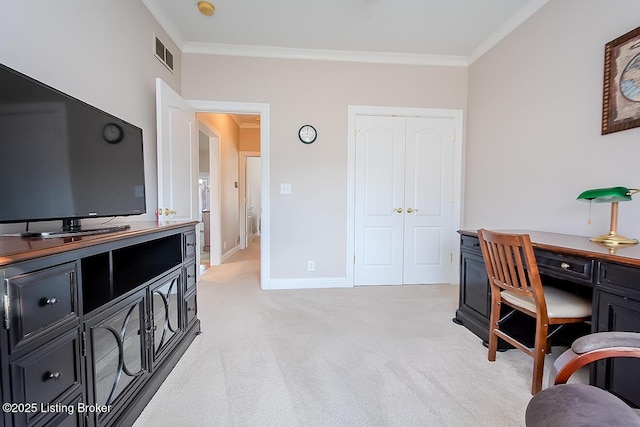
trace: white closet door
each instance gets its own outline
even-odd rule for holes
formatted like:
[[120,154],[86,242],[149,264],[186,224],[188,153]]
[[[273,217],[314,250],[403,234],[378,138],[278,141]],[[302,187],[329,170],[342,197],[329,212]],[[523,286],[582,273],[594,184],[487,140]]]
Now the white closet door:
[[452,212],[454,143],[455,121],[450,118],[429,118],[373,116],[356,116],[356,150],[354,219],[355,233],[354,285],[381,285],[446,283],[450,281],[453,216]]
[[407,118],[406,129],[405,196],[404,237],[404,284],[414,284],[444,283],[449,281],[451,236],[452,232],[453,159],[454,151],[454,120],[449,118]]
[[403,276],[404,210],[405,129],[405,119],[400,117],[357,116],[356,121],[355,216],[355,285],[383,285],[402,284]]

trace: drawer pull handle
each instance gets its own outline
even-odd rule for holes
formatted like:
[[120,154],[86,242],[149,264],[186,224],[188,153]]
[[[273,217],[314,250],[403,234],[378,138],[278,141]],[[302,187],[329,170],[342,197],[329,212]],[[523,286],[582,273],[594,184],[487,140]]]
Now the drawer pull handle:
[[49,372],[47,376],[46,375],[46,379],[51,379],[55,381],[59,380],[64,375],[60,372]]
[[569,270],[571,266],[571,265],[565,262],[562,262],[560,266],[563,270]]
[[54,307],[58,305],[59,301],[59,299],[54,297],[55,298],[50,298],[46,300],[46,304],[51,306]]

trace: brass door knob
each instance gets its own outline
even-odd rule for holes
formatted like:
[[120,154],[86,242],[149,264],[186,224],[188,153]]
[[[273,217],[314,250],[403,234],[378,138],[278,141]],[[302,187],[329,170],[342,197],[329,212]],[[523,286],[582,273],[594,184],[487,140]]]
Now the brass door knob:
[[169,208],[165,208],[164,211],[164,215],[166,216],[174,214],[178,213],[177,212],[176,210],[170,210]]
[[402,208],[395,208],[394,211],[398,213],[402,213]]

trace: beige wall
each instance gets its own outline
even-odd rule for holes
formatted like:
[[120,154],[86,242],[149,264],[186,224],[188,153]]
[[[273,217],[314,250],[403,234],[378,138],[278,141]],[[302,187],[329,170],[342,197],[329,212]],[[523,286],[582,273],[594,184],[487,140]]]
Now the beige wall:
[[240,128],[240,142],[239,140],[240,148],[239,146],[240,151],[247,151],[260,152],[260,128]]
[[[270,136],[271,248],[271,277],[275,279],[304,278],[345,278],[346,243],[347,105],[359,105],[463,109],[466,105],[467,72],[466,68],[392,65],[296,60],[283,60],[184,54],[183,59],[183,96],[187,99],[265,103],[270,105]],[[297,137],[298,128],[305,123],[313,124],[318,131],[318,140],[312,145],[301,144]],[[280,183],[291,183],[292,195],[279,195]],[[307,260],[315,260],[315,272],[307,272]]]
[[[155,77],[161,77],[188,99],[269,103],[271,119],[271,265],[273,278],[343,277],[345,273],[346,233],[346,179],[347,105],[362,105],[465,109],[466,127],[464,226],[469,227],[524,227],[589,235],[602,233],[608,227],[608,205],[593,205],[593,225],[587,226],[588,205],[574,200],[578,193],[587,188],[615,185],[640,186],[636,163],[640,155],[640,128],[602,136],[600,130],[604,44],[638,26],[640,3],[635,0],[553,0],[468,68],[260,59],[186,54],[182,56],[141,2],[121,0],[89,4],[82,0],[37,1],[1,3],[0,12],[0,62],[144,128],[148,218],[153,218],[157,198],[155,108]],[[620,232],[640,238],[640,200],[620,205]],[[152,54],[152,32],[159,34],[175,55],[176,73],[172,74]],[[309,147],[298,142],[296,132],[303,123],[313,124],[319,131],[318,141]],[[280,183],[292,183],[293,195],[285,196],[279,194]],[[317,261],[315,273],[305,271],[308,258]],[[237,159],[228,164],[237,167]]]
[[[601,136],[601,123],[604,44],[639,26],[640,4],[637,0],[552,0],[501,42],[471,66],[469,72],[469,99],[467,121],[465,202],[464,223],[466,227],[528,228],[586,235],[599,235],[609,230],[609,205],[592,205],[592,226],[587,225],[588,204],[576,201],[577,195],[585,189],[612,186],[639,187],[638,160],[640,156],[640,128]],[[640,238],[640,200],[620,205],[619,232]]]
[[[122,220],[127,222],[145,219],[155,219],[157,199],[155,92],[155,78],[160,77],[176,90],[180,92],[181,72],[181,53],[140,1],[116,0],[105,2],[90,2],[79,0],[63,0],[57,1],[36,0],[27,2],[0,2],[0,62],[19,71],[136,125],[143,129],[147,204],[148,214]],[[171,73],[153,54],[153,35],[155,31],[175,56],[175,73]],[[0,230],[23,229],[22,225],[0,225]],[[45,224],[34,224],[33,228]]]

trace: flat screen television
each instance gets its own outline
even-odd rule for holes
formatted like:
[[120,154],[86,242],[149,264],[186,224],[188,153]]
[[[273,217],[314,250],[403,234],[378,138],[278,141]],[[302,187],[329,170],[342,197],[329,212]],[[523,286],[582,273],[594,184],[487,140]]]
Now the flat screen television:
[[106,232],[128,227],[124,226],[83,229],[80,220],[86,218],[138,215],[146,212],[142,129],[14,70],[0,64],[0,223],[32,222],[39,221],[62,220],[62,229],[43,233],[25,232],[23,236],[54,236],[60,234]]

